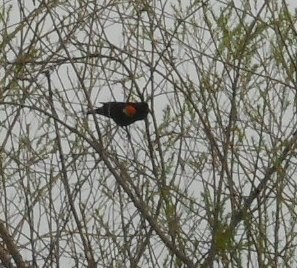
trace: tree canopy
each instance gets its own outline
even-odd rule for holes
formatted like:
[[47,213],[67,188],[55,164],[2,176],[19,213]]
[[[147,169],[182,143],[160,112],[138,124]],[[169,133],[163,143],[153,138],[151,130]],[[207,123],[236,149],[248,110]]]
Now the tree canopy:
[[[297,131],[296,123],[297,79],[296,44],[297,28],[295,7],[287,1],[202,1],[136,1],[12,1],[2,1],[0,12],[1,31],[0,144],[0,240],[0,262],[7,267],[162,267],[296,267],[296,220],[297,186],[296,153]],[[136,122],[126,128],[119,127],[110,119],[91,114],[87,116],[85,112],[107,101],[144,101],[149,104],[150,112],[146,120]]]

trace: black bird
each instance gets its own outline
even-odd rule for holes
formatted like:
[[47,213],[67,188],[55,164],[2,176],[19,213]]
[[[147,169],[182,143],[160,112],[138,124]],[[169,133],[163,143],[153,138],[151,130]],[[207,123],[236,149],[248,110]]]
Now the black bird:
[[101,107],[97,108],[92,111],[88,111],[87,114],[92,114],[94,113],[102,115],[106,117],[111,118],[115,121],[116,124],[122,127],[127,126],[139,120],[143,120],[147,117],[149,110],[148,104],[145,102],[108,102],[106,103],[101,103],[104,105]]

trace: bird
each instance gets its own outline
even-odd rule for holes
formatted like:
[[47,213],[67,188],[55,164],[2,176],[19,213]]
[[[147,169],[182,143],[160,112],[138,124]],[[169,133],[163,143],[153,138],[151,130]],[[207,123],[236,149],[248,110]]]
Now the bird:
[[125,127],[135,122],[135,121],[142,120],[146,119],[149,112],[149,107],[147,103],[145,102],[104,102],[102,106],[94,109],[87,112],[88,116],[90,114],[98,114],[113,119],[114,121],[118,126]]

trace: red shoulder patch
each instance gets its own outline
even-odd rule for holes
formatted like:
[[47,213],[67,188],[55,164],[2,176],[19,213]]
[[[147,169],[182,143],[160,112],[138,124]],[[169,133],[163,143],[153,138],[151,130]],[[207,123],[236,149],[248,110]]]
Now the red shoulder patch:
[[135,115],[137,112],[136,108],[134,106],[130,105],[126,105],[124,109],[123,108],[123,112],[129,117],[131,117],[135,116]]

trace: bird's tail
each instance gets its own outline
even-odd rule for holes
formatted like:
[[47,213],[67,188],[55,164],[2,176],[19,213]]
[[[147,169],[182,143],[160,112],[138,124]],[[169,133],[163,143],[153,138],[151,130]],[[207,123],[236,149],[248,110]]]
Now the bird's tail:
[[105,113],[104,109],[102,108],[104,107],[98,107],[100,108],[96,108],[92,110],[87,111],[87,115],[92,114],[99,114],[104,115]]

